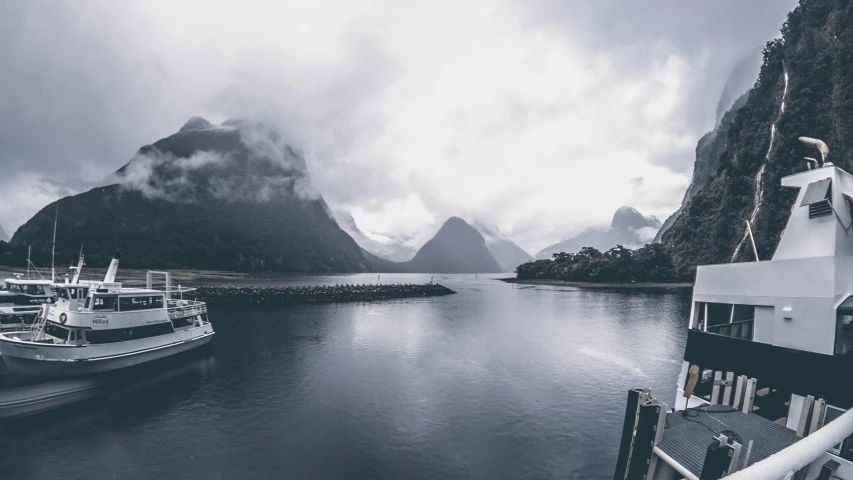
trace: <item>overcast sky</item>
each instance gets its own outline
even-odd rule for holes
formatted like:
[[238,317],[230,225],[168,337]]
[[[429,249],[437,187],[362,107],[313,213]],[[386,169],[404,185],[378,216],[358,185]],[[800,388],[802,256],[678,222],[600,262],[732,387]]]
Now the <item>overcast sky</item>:
[[362,231],[376,238],[402,238],[418,247],[451,214],[494,224],[531,253],[591,225],[607,224],[617,207],[626,204],[663,219],[676,209],[689,182],[697,139],[714,126],[717,105],[733,67],[777,35],[795,0],[617,1],[466,1],[426,2],[323,0],[270,2],[42,1],[0,0],[0,223],[11,232],[49,202],[98,183],[131,158],[138,148],[175,132],[190,117],[198,114],[218,123],[230,117],[250,117],[277,124],[307,156],[314,183],[334,211],[352,214]]

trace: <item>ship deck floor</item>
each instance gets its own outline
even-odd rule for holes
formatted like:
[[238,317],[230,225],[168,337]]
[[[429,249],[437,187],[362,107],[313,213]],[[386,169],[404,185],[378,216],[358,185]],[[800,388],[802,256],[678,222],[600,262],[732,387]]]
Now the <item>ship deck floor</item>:
[[699,407],[667,414],[665,429],[659,447],[676,461],[699,477],[708,448],[716,436],[721,433],[735,440],[742,445],[738,469],[746,468],[743,464],[750,440],[754,442],[748,462],[750,466],[784,449],[800,440],[796,433],[783,426],[755,414],[745,414],[729,406],[715,405],[706,405]]

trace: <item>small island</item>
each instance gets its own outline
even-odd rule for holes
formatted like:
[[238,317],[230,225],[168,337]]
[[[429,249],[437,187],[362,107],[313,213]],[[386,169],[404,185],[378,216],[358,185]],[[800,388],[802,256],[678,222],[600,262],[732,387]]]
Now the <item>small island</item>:
[[504,279],[505,282],[538,285],[572,286],[590,288],[646,289],[679,289],[692,287],[692,276],[685,273],[679,274],[673,264],[670,253],[663,244],[648,244],[640,248],[633,250],[620,245],[603,252],[591,247],[584,247],[577,253],[554,253],[552,259],[536,260],[517,266],[515,278]]

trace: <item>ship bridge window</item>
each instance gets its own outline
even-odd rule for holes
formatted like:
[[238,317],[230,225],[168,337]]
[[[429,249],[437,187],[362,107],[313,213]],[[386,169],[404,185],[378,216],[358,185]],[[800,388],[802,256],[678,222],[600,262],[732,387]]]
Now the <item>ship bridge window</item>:
[[94,298],[93,310],[98,311],[114,311],[117,304],[117,297],[109,296],[105,296],[96,295]]
[[813,218],[825,216],[832,214],[832,188],[831,179],[827,178],[811,183],[807,187],[800,206],[809,206],[809,219]]
[[21,292],[30,295],[45,295],[43,286],[39,285],[20,285],[19,287]]
[[836,332],[834,353],[837,355],[853,355],[853,296],[850,296],[841,303],[837,309],[836,320]]

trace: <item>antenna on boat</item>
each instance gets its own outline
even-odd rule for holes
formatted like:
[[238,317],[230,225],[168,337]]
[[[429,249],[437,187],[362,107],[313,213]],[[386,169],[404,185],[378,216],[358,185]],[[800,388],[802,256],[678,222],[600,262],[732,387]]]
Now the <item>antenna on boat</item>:
[[826,143],[821,140],[809,137],[802,136],[797,139],[806,145],[808,145],[817,148],[821,154],[821,161],[816,163],[821,167],[832,164],[828,162],[827,163],[826,158],[829,154],[829,149]]
[[753,235],[750,224],[749,220],[746,221],[747,229],[747,230],[755,256],[755,261],[760,261],[757,250]]
[[56,235],[58,219],[59,201],[57,201],[56,207],[54,228],[53,233],[52,249],[51,268],[51,282],[55,282],[56,277],[55,274],[55,253]]
[[74,275],[72,281],[73,284],[78,284],[79,280],[80,273],[84,265],[83,245],[81,242],[81,249],[80,249],[78,265],[77,267],[72,267],[72,270],[74,270]]

